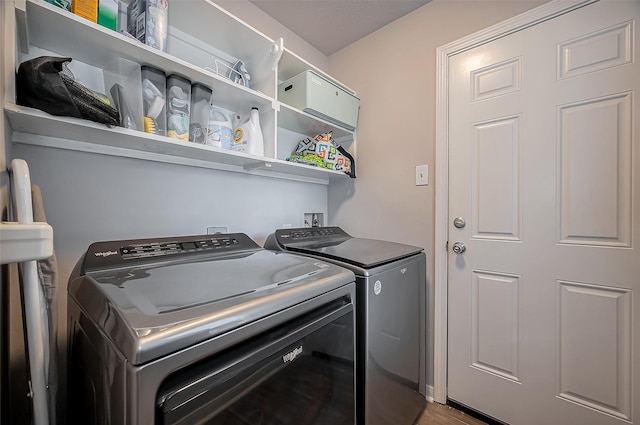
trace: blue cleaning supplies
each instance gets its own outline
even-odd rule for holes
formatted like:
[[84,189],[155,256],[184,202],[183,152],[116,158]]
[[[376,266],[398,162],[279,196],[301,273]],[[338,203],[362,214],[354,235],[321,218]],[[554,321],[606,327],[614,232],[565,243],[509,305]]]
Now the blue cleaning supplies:
[[233,128],[232,121],[228,113],[224,110],[212,104],[211,103],[208,124],[207,145],[209,145],[231,150],[233,143]]
[[232,150],[259,156],[264,156],[264,145],[262,133],[259,120],[259,109],[255,107],[251,109],[249,118],[237,127],[234,133],[234,141]]

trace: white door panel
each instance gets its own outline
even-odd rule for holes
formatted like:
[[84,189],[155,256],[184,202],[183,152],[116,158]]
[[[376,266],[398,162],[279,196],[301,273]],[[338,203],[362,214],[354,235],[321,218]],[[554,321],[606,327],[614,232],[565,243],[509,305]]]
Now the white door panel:
[[558,135],[559,147],[558,172],[559,242],[565,244],[580,244],[627,247],[631,247],[631,199],[632,119],[632,91],[560,106],[558,110]]
[[471,223],[471,237],[498,240],[520,240],[520,220],[519,155],[519,116],[511,116],[473,124],[473,138],[471,142],[471,174],[475,180],[471,190],[471,204],[472,208]]
[[[640,423],[640,368],[634,366],[640,352],[640,300],[634,299],[640,291],[640,230],[640,190],[637,176],[640,163],[638,99],[640,95],[640,67],[637,62],[639,1],[601,1],[451,57],[449,64],[449,246],[460,240],[467,248],[463,254],[449,253],[448,284],[448,398],[514,425],[564,424],[597,425]],[[457,229],[453,224],[454,217],[464,217],[467,226]]]
[[631,348],[631,294],[630,290],[580,283],[558,281],[558,308],[557,365],[558,369],[556,379],[558,397],[626,419],[631,418],[631,379],[632,375]]

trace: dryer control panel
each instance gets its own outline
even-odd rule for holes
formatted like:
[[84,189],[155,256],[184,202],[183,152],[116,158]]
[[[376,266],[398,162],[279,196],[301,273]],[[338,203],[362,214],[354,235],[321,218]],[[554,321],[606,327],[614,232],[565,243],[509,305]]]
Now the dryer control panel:
[[325,244],[330,244],[340,242],[352,237],[339,227],[335,226],[333,227],[302,228],[284,229],[279,229],[275,231],[275,237],[280,245],[284,247],[289,246],[303,244],[307,245],[319,242]]

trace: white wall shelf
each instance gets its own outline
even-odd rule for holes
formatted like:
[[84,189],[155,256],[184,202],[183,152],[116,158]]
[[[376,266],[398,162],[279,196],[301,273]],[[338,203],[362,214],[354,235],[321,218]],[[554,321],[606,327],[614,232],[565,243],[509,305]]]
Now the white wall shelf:
[[328,132],[332,130],[333,138],[342,142],[347,141],[352,141],[354,138],[354,133],[320,118],[311,115],[305,112],[284,103],[280,103],[280,110],[278,114],[278,126],[297,133],[305,134],[311,136]]
[[[199,82],[212,88],[217,105],[233,110],[249,109],[254,106],[262,109],[273,108],[273,98],[259,92],[234,83],[228,79],[170,54],[162,52],[116,32],[103,27],[43,1],[28,0],[26,4],[26,18],[23,25],[18,21],[18,34],[28,39],[28,44],[57,53],[62,56],[74,58],[100,69],[108,69],[116,60],[121,58],[142,64],[150,65],[165,71],[166,75],[174,73],[182,75],[194,82]],[[263,40],[263,49],[268,52],[269,40]],[[184,4],[198,3],[189,1]]]
[[257,156],[160,136],[118,127],[110,128],[104,125],[81,119],[55,116],[38,110],[5,102],[4,109],[13,130],[13,142],[32,145],[149,160],[191,166],[229,171],[324,184],[334,180],[348,178],[345,173],[290,162],[282,160]]
[[[156,161],[324,184],[349,177],[344,173],[285,161],[296,141],[332,130],[334,140],[347,144],[355,139],[355,133],[276,101],[277,84],[280,76],[311,68],[340,85],[337,81],[286,49],[275,67],[277,56],[273,52],[274,41],[265,36],[208,0],[191,0],[169,8],[169,51],[165,53],[115,31],[110,30],[41,0],[15,0],[17,44],[16,63],[38,54],[39,49],[89,65],[100,72],[111,69],[120,58],[161,69],[168,75],[175,73],[212,88],[214,105],[244,114],[253,107],[260,108],[260,118],[265,144],[265,158],[192,143],[118,127],[112,128],[86,120],[56,116],[34,109],[17,105],[11,95],[4,99],[4,110],[11,126],[13,142]],[[251,73],[251,88],[244,87],[215,72],[213,61],[218,57],[242,59]],[[288,139],[278,143],[279,128],[286,129]]]

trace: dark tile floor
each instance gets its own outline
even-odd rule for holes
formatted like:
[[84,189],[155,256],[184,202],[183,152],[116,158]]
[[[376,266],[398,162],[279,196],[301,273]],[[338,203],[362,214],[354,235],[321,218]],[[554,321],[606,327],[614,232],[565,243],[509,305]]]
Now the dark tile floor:
[[415,421],[414,425],[484,425],[485,423],[462,412],[448,406],[437,403],[429,403],[419,418]]

